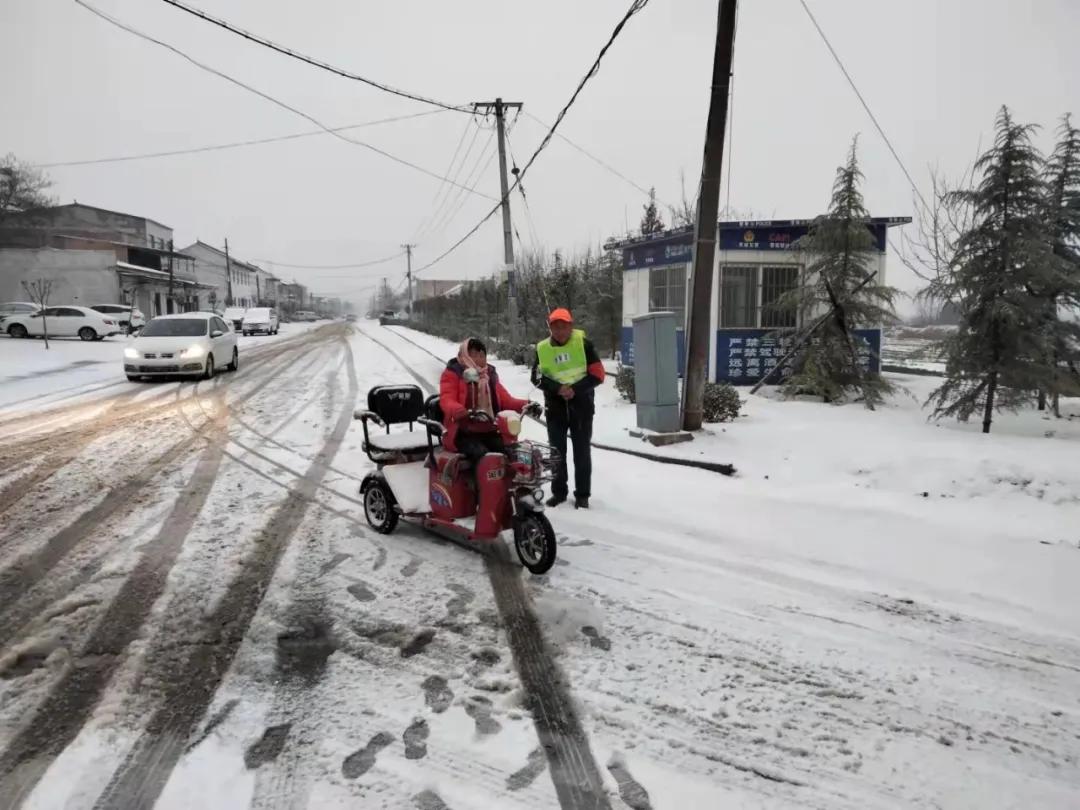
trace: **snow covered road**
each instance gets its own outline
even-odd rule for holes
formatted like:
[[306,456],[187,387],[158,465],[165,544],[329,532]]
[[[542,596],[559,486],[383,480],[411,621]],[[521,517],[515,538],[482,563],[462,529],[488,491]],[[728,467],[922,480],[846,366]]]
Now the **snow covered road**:
[[[839,467],[868,470],[857,498],[825,474],[770,487],[733,437],[716,439],[744,473],[735,479],[596,451],[594,510],[550,512],[561,542],[559,565],[541,578],[405,527],[386,537],[368,530],[356,492],[369,464],[350,412],[380,382],[436,382],[448,343],[367,323],[334,324],[242,346],[241,371],[206,383],[117,384],[116,372],[66,356],[56,372],[1,354],[6,384],[0,391],[0,808],[449,808],[978,807],[1069,808],[1080,802],[1080,548],[1044,538],[1077,540],[1078,500],[922,499],[895,482],[898,472],[852,443]],[[821,451],[810,428],[785,435],[787,455]],[[858,438],[864,415],[824,408],[827,428],[834,414]],[[1035,443],[1011,448],[1010,464],[1051,450]],[[527,392],[522,370],[501,367],[511,391]],[[950,436],[949,465],[963,459],[965,437]],[[885,443],[921,449],[914,429]],[[776,415],[761,401],[745,431]],[[602,400],[598,419],[618,420],[614,400]],[[1071,475],[1051,465],[1067,495]]]

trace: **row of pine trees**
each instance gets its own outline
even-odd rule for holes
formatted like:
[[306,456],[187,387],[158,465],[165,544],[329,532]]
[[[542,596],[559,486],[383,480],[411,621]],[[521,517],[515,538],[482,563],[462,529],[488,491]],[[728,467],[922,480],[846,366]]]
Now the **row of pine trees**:
[[[946,364],[945,379],[928,400],[934,418],[981,416],[983,431],[989,433],[995,411],[1051,402],[1058,415],[1060,396],[1080,393],[1080,132],[1067,116],[1062,120],[1054,150],[1046,156],[1033,144],[1034,125],[1017,123],[1005,107],[996,119],[994,144],[976,159],[967,187],[941,190],[919,213],[921,223],[934,222],[935,259],[923,298],[951,306],[959,315],[958,331],[941,346]],[[808,252],[807,286],[788,295],[783,304],[799,309],[807,342],[785,387],[789,393],[818,395],[830,402],[856,397],[872,408],[892,388],[886,380],[859,370],[851,328],[895,322],[893,305],[899,292],[874,281],[872,235],[858,222],[868,216],[859,189],[861,179],[854,144],[845,165],[838,170],[829,214],[820,218],[799,247]],[[824,309],[826,314],[814,322],[808,316]]]

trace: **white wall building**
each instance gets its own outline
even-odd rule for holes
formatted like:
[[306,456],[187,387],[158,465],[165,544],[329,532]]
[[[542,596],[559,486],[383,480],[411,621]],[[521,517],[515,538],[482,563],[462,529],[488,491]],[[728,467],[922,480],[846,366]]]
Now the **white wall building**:
[[184,255],[195,257],[195,274],[199,281],[213,286],[209,303],[212,310],[223,311],[226,306],[233,306],[245,308],[256,306],[258,302],[258,286],[255,275],[264,270],[231,256],[227,262],[225,251],[203,242],[197,241],[183,250]]

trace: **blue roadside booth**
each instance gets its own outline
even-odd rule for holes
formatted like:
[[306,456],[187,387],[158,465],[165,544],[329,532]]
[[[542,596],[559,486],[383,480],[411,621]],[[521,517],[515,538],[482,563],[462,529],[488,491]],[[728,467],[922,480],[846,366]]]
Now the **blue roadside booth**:
[[[805,282],[806,254],[795,246],[809,231],[812,219],[720,222],[718,228],[710,308],[710,379],[739,385],[755,383],[775,367],[789,349],[798,324],[796,313],[777,309],[773,306],[780,296]],[[607,248],[623,252],[623,310],[621,360],[626,365],[633,366],[633,318],[649,312],[670,311],[676,314],[678,368],[685,368],[685,325],[693,251],[693,229],[684,227],[637,239],[609,242]],[[875,269],[880,283],[886,283],[886,253],[888,228],[910,223],[910,217],[869,218],[865,224],[874,236],[877,248]],[[879,372],[882,330],[878,327],[858,329],[860,361],[868,371]],[[791,371],[787,369],[776,376],[779,381]]]

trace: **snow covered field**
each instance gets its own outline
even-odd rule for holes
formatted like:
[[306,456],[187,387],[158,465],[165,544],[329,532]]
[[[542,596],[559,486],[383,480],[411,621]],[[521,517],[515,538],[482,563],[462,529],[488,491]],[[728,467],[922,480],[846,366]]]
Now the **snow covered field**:
[[[0,807],[517,808],[1072,808],[1080,802],[1080,402],[1065,403],[1066,420],[1002,415],[988,438],[971,426],[927,423],[919,407],[934,379],[896,377],[911,390],[877,412],[752,396],[736,423],[712,426],[693,443],[649,451],[734,463],[735,478],[594,450],[594,509],[549,511],[561,541],[559,565],[536,579],[404,526],[388,537],[368,530],[355,492],[369,468],[351,408],[377,382],[436,382],[451,344],[414,332],[365,322],[283,334],[275,350],[241,354],[241,371],[209,383],[117,384],[120,344],[67,344],[49,360],[12,354],[41,343],[0,340]],[[648,447],[627,436],[634,412],[607,384],[598,391],[596,440],[640,450]],[[525,370],[498,364],[511,392],[528,392]],[[550,692],[536,685],[537,665],[559,687]]]

